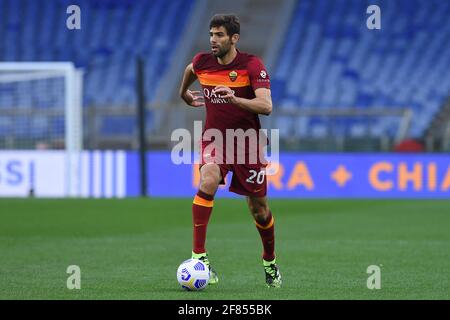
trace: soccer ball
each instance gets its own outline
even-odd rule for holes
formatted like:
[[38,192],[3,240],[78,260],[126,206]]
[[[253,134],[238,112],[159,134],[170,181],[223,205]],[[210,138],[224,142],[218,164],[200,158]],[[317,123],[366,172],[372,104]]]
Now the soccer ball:
[[210,276],[208,267],[205,263],[200,260],[196,259],[188,259],[180,264],[177,271],[177,278],[180,285],[185,289],[190,291],[193,290],[200,290],[204,289],[207,285],[209,281]]

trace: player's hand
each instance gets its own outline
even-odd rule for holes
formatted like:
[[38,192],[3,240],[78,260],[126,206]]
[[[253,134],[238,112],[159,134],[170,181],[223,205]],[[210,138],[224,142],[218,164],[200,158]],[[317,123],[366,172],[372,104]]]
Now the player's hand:
[[186,90],[186,92],[182,95],[182,99],[189,105],[195,107],[200,107],[205,106],[204,99],[204,98],[200,91],[196,91]]
[[221,85],[214,87],[214,91],[215,93],[219,93],[221,96],[221,98],[228,99],[229,99],[230,103],[236,104],[238,103],[238,99],[235,95],[233,90],[228,87]]

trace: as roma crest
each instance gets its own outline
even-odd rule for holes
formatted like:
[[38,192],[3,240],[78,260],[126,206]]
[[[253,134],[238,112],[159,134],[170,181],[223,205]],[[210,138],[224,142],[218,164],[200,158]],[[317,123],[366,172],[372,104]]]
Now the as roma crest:
[[230,72],[229,75],[230,80],[233,82],[237,79],[238,74],[237,72],[233,70],[233,71]]

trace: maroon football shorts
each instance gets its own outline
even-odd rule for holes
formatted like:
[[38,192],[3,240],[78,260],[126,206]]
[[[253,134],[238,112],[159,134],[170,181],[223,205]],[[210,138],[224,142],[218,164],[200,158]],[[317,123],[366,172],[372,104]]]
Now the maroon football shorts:
[[[221,173],[222,179],[220,183],[221,185],[225,185],[225,178],[228,172],[232,171],[232,178],[229,190],[230,191],[240,195],[255,197],[262,197],[266,196],[267,192],[266,169],[266,165],[257,163],[258,164],[236,164],[218,163]],[[204,157],[202,152],[200,167],[208,163],[215,163],[214,160],[211,160]]]

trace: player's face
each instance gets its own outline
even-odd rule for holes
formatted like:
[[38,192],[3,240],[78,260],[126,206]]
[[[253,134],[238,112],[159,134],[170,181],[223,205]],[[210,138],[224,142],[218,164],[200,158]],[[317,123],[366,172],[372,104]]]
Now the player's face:
[[230,37],[227,33],[226,29],[222,26],[218,27],[214,27],[210,29],[210,40],[211,50],[214,55],[219,58],[220,58],[226,55],[229,51],[233,43],[232,37]]

